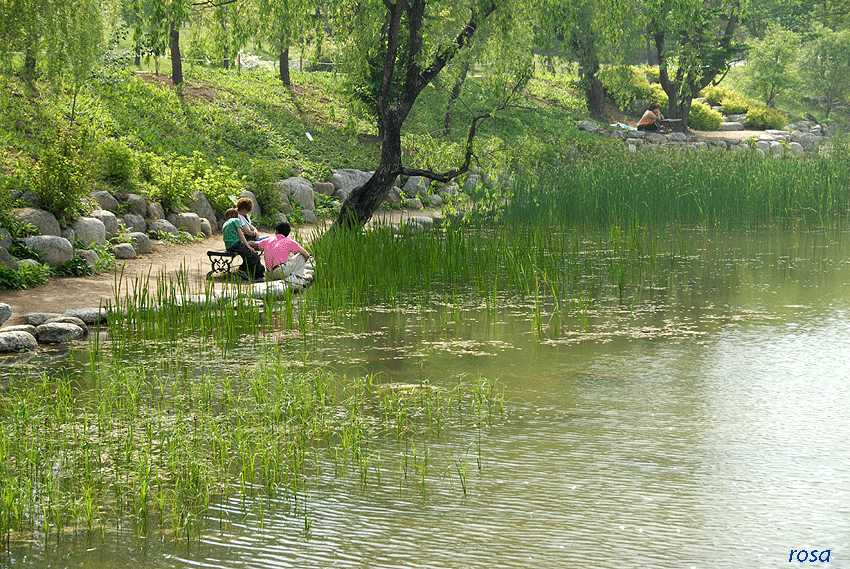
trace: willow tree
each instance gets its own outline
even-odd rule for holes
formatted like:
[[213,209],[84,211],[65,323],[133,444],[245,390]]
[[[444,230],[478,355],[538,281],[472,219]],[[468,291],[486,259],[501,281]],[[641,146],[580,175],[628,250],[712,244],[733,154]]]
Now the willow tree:
[[669,100],[668,118],[681,120],[681,128],[686,129],[693,98],[705,87],[716,82],[718,76],[723,77],[730,67],[731,63],[743,54],[746,48],[734,38],[747,0],[651,0],[643,4],[659,62],[659,81]]
[[[480,123],[493,113],[485,112],[471,118],[465,144],[465,154],[456,167],[442,172],[408,167],[403,164],[401,138],[404,123],[421,93],[462,50],[468,49],[485,23],[493,25],[492,39],[500,42],[513,28],[512,17],[520,11],[520,4],[508,5],[506,0],[471,0],[458,2],[450,0],[365,0],[358,3],[339,5],[338,17],[343,26],[335,32],[338,39],[349,37],[348,47],[359,56],[348,61],[359,61],[366,65],[377,62],[374,108],[381,145],[380,161],[374,173],[367,182],[353,191],[343,205],[334,227],[359,227],[366,223],[391,189],[399,175],[420,176],[439,181],[446,182],[468,171],[473,152],[473,141]],[[366,68],[363,75],[370,76]]]
[[290,47],[293,37],[297,36],[304,25],[309,22],[311,9],[315,9],[308,0],[255,0],[257,8],[259,25],[259,37],[263,38],[276,48],[278,59],[278,76],[283,85],[292,85],[289,71]]

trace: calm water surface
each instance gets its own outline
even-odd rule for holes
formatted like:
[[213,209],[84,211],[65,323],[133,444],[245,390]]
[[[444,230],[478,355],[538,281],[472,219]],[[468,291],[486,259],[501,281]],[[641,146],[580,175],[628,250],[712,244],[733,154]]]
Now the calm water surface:
[[465,460],[468,468],[466,496],[449,461],[433,468],[424,490],[387,467],[380,484],[362,485],[356,473],[338,477],[326,468],[303,504],[312,526],[305,535],[304,512],[294,513],[286,502],[271,503],[263,515],[247,513],[237,499],[212,517],[231,520],[226,524],[211,523],[200,543],[173,542],[166,534],[137,539],[130,530],[88,540],[82,537],[18,547],[0,558],[0,565],[19,567],[469,567],[671,567],[722,568],[787,566],[791,550],[830,550],[830,562],[819,566],[850,568],[850,273],[848,237],[745,234],[700,240],[693,248],[690,266],[673,280],[669,288],[620,305],[615,301],[588,312],[586,325],[577,317],[566,318],[560,330],[537,337],[529,311],[520,304],[494,312],[469,308],[446,311],[372,311],[348,323],[327,327],[308,341],[311,357],[342,373],[378,373],[383,381],[449,385],[456,374],[478,374],[501,382],[508,402],[503,420],[433,442],[432,453]]

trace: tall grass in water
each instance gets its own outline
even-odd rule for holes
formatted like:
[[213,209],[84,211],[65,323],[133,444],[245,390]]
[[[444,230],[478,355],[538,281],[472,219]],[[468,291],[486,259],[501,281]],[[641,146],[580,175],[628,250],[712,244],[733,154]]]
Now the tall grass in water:
[[839,223],[846,218],[850,201],[850,146],[846,137],[836,137],[830,150],[817,155],[765,157],[753,152],[710,151],[680,152],[661,151],[631,153],[619,147],[603,148],[592,155],[538,170],[533,182],[518,182],[512,196],[504,209],[504,222],[510,226],[536,224],[542,219],[550,222],[576,224],[630,224],[634,219],[643,224],[673,224],[729,227],[762,225],[766,223],[799,224],[817,227]]

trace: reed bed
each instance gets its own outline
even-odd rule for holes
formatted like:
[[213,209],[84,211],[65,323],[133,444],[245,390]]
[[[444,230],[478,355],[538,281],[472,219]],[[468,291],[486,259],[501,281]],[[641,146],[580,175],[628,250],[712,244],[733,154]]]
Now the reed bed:
[[797,224],[806,227],[832,226],[847,219],[850,187],[850,148],[847,137],[835,137],[831,146],[819,154],[799,156],[764,157],[753,152],[703,151],[688,152],[668,151],[631,153],[619,147],[603,148],[589,156],[546,168],[538,168],[526,179],[518,180],[504,209],[504,222],[512,226],[539,223],[541,219],[558,223],[583,224],[653,224],[701,225],[707,227],[757,226],[768,223]]

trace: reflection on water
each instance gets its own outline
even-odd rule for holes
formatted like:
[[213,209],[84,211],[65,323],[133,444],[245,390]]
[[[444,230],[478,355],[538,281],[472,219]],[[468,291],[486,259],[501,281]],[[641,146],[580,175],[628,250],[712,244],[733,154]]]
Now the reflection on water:
[[[323,482],[291,510],[286,502],[260,512],[244,508],[238,497],[221,507],[200,543],[174,542],[166,533],[139,540],[128,533],[17,546],[0,559],[1,566],[27,567],[185,567],[774,567],[787,562],[791,550],[831,550],[830,566],[849,567],[850,545],[850,324],[850,251],[820,236],[730,236],[708,238],[693,250],[693,260],[668,288],[626,306],[598,306],[539,338],[523,303],[496,311],[468,308],[403,311],[369,311],[345,325],[326,326],[305,341],[311,358],[344,373],[379,373],[387,382],[444,383],[454,374],[478,374],[502,382],[509,402],[504,422],[467,433],[468,440],[434,440],[433,455],[458,456],[458,449],[466,449],[467,493],[463,493],[450,459],[434,464],[425,488],[395,472],[383,472],[381,484],[362,485],[355,471],[337,478],[328,464],[317,475]],[[297,359],[302,342],[283,345]],[[311,522],[305,533],[304,512]]]

